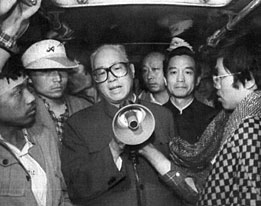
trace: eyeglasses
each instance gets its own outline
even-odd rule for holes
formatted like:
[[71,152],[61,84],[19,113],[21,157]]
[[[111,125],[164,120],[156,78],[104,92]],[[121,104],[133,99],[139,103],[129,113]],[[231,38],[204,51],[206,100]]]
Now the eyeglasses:
[[129,66],[131,64],[128,62],[118,62],[107,68],[101,68],[95,69],[92,73],[93,78],[96,83],[101,83],[105,82],[108,78],[108,74],[109,72],[114,76],[117,78],[119,78],[127,75]]
[[239,71],[238,73],[234,73],[221,75],[213,75],[212,79],[213,78],[214,85],[220,85],[221,81],[225,78],[229,76],[233,76],[240,73]]

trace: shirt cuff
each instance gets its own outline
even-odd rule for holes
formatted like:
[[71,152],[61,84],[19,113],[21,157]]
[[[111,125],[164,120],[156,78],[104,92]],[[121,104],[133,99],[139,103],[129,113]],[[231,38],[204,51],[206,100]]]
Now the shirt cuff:
[[186,200],[188,202],[196,202],[198,199],[198,192],[195,184],[192,178],[187,175],[185,171],[183,169],[176,165],[172,163],[171,166],[171,170],[165,174],[161,176],[160,176],[162,180],[180,196]]
[[0,29],[0,47],[5,50],[11,53],[18,53],[19,51],[19,50],[16,43],[16,38],[11,36],[10,36],[4,32]]

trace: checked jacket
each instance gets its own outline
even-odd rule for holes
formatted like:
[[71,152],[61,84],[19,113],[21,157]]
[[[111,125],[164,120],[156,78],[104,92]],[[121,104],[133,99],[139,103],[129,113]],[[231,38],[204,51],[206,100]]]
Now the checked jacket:
[[212,169],[211,169],[204,188],[200,196],[200,199],[197,205],[206,206],[216,206],[220,205],[239,206],[261,206],[261,92],[254,92],[246,97],[231,114],[225,127],[224,134],[225,140],[214,160]]

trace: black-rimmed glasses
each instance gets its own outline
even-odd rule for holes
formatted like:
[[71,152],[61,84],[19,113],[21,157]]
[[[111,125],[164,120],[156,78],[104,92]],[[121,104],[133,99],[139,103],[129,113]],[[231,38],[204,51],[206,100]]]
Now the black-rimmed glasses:
[[128,74],[129,62],[120,62],[116,63],[107,68],[99,68],[95,69],[92,73],[93,78],[96,83],[101,83],[105,82],[108,78],[108,74],[109,72],[114,76],[118,78],[125,76]]

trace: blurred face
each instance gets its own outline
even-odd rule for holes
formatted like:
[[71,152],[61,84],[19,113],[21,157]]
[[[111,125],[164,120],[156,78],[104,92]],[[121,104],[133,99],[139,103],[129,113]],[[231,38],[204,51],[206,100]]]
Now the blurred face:
[[[119,104],[129,96],[132,90],[134,74],[134,68],[132,64],[131,64],[127,66],[128,68],[128,72],[125,76],[119,77],[115,77],[109,70],[107,74],[108,76],[107,80],[101,83],[97,83],[97,87],[100,92],[106,100],[110,103],[115,104]],[[99,69],[103,68],[104,69],[113,66],[114,69],[117,69],[118,65],[116,68],[112,65],[116,65],[120,62],[127,62],[126,58],[117,50],[113,48],[104,48],[95,55],[93,62],[93,71]]]
[[150,92],[155,93],[163,91],[166,89],[164,78],[163,67],[163,57],[161,56],[149,56],[143,61],[142,70],[142,76],[145,84],[147,88]]
[[68,80],[68,87],[70,88],[71,92],[78,91],[80,91],[84,89],[89,88],[92,86],[92,80],[91,75],[87,72],[85,72],[85,70],[84,65],[83,65],[79,63],[79,67],[72,69],[73,70],[69,73]]
[[218,102],[219,100],[222,104],[223,108],[229,110],[234,110],[238,104],[242,101],[248,93],[249,92],[240,82],[239,84],[239,88],[237,88],[233,87],[234,79],[234,75],[225,70],[223,63],[223,58],[218,58],[216,64],[216,72],[217,76],[214,76],[214,85],[217,90]]
[[68,80],[68,75],[67,71],[59,69],[60,70],[41,70],[33,71],[29,74],[36,92],[42,96],[43,96],[49,99],[58,99],[62,97],[66,88]]
[[211,95],[214,90],[213,84],[212,77],[204,77],[206,78],[201,78],[200,84],[198,88],[197,87],[197,92],[201,94],[203,96],[207,98],[211,96]]
[[175,56],[171,58],[168,65],[167,76],[167,81],[168,89],[171,95],[176,98],[188,99],[192,97],[193,97],[193,93],[195,86],[199,84],[200,78],[196,78],[195,67],[195,62],[193,58],[189,56],[185,55],[180,55],[182,56]]
[[36,109],[34,96],[31,94],[27,88],[27,81],[28,80],[23,77],[19,77],[16,81],[10,80],[10,83],[8,84],[6,79],[1,79],[0,82],[2,89],[5,87],[5,91],[0,93],[0,122],[8,125],[9,126],[24,127],[29,124],[33,122],[35,118]]

